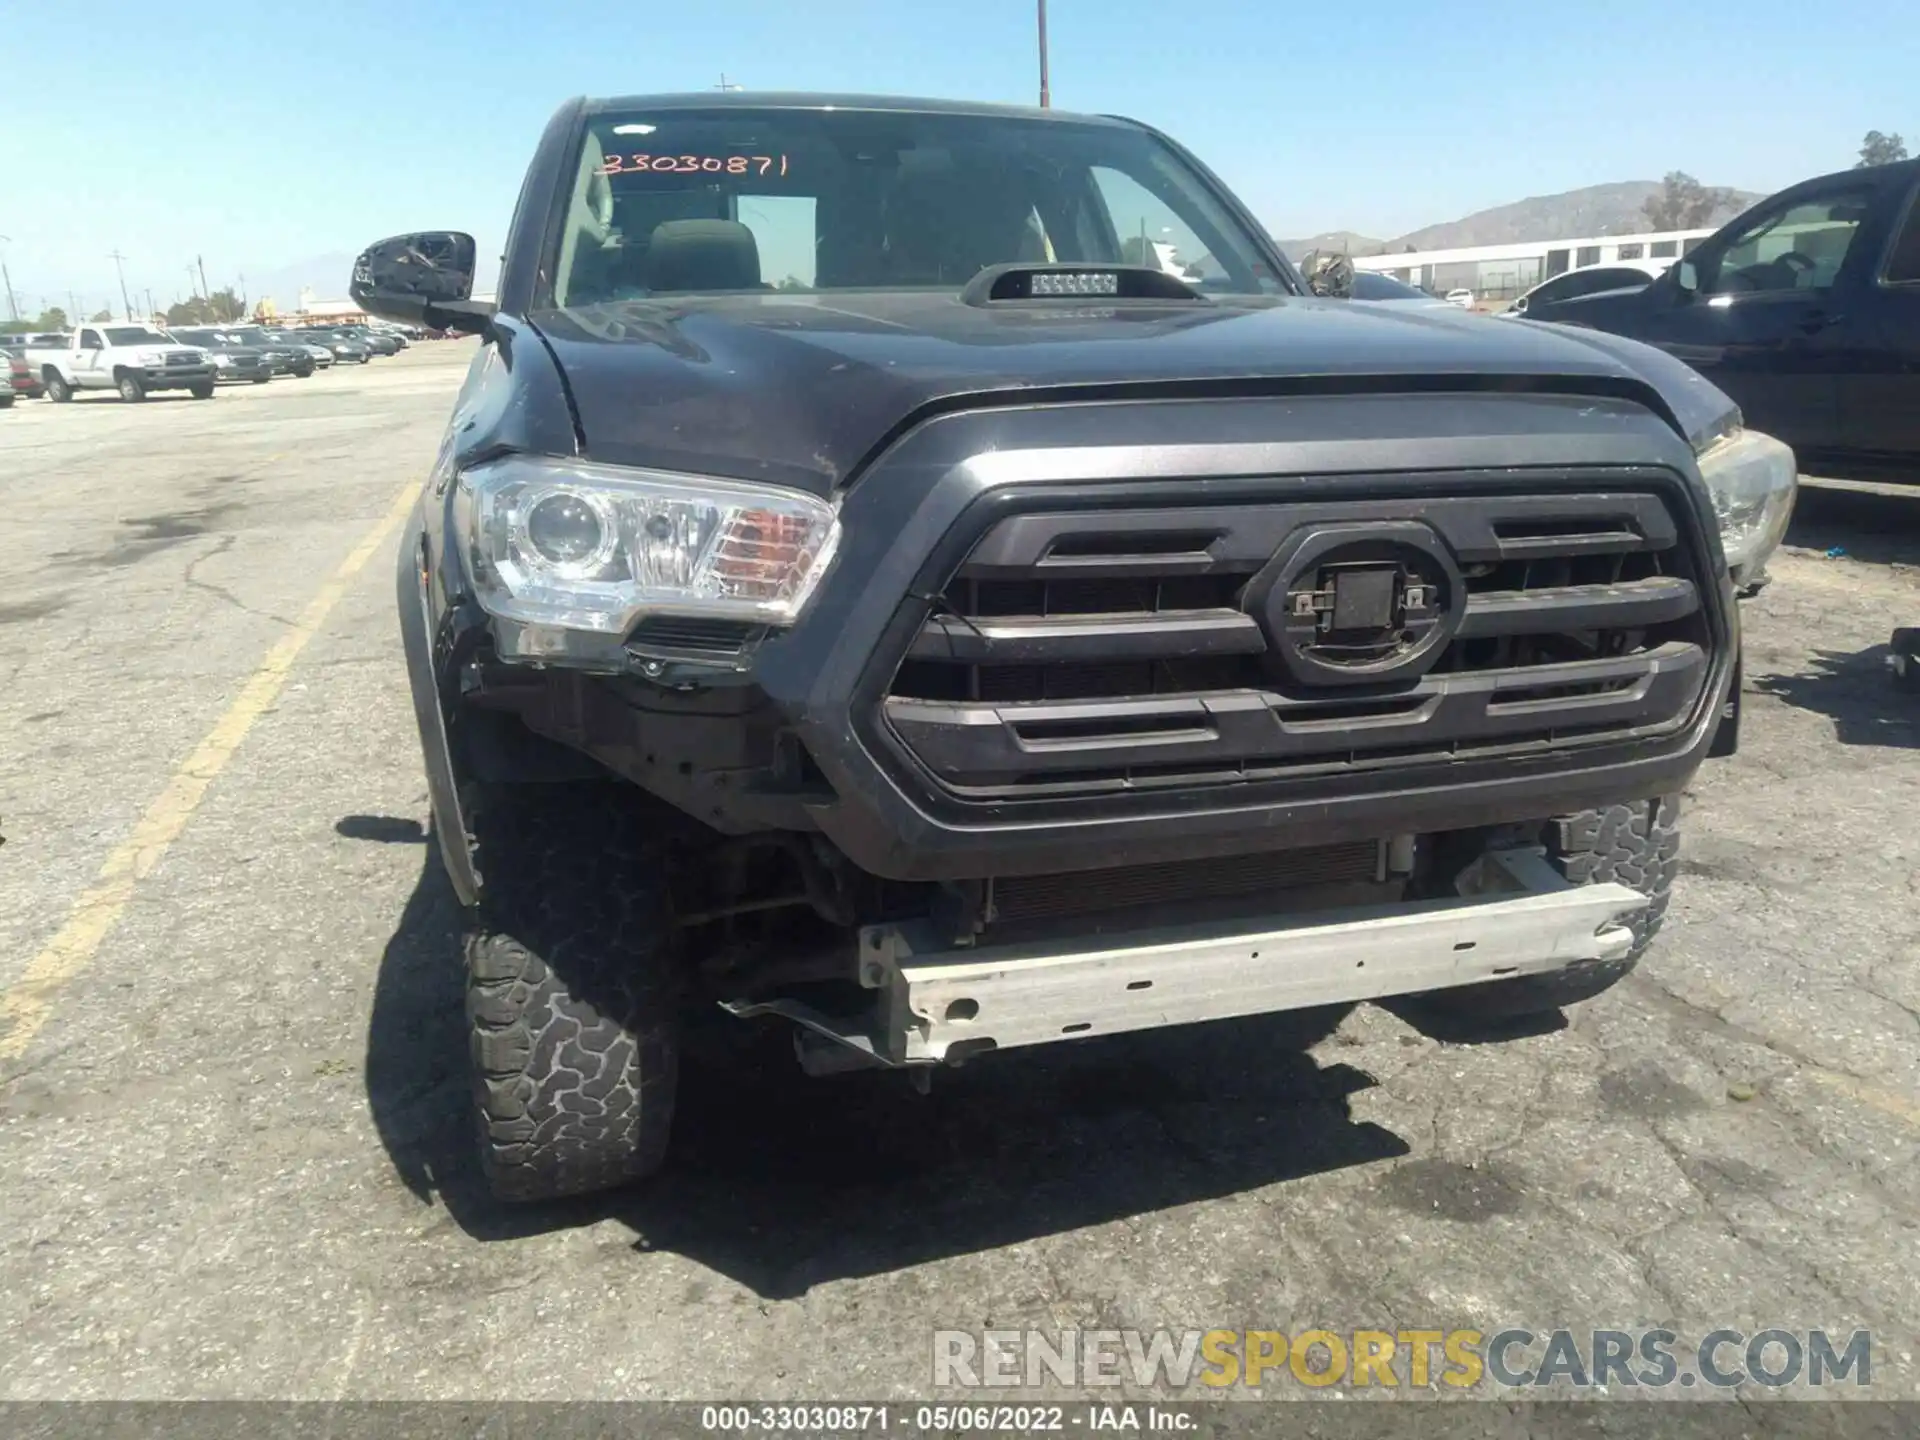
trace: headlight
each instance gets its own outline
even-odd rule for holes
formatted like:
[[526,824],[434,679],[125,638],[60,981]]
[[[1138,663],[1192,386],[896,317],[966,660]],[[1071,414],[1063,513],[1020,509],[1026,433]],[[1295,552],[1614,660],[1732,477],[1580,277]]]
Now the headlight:
[[831,559],[840,534],[834,507],[809,494],[725,480],[540,457],[509,457],[462,472],[458,500],[478,600],[491,614],[524,623],[603,635],[623,635],[643,614],[666,613],[786,625],[798,618]]
[[1765,563],[1782,539],[1791,515],[1797,488],[1797,466],[1792,450],[1780,441],[1756,431],[1734,428],[1714,440],[1699,456],[1699,469],[1710,493],[1719,524],[1723,549],[1736,587],[1743,587],[1761,580]]

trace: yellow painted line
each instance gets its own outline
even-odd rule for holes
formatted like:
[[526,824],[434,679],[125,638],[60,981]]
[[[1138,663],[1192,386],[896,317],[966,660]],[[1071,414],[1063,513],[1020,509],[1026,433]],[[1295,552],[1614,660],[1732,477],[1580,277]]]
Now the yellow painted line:
[[1836,1090],[1863,1104],[1920,1128],[1920,1102],[1905,1095],[1870,1085],[1838,1072],[1815,1068],[1809,1071],[1813,1079],[1828,1088]]
[[94,884],[79,898],[68,920],[10,988],[0,995],[0,1060],[22,1056],[47,1021],[61,988],[85,970],[133,896],[136,885],[151,872],[183,830],[210,786],[281,691],[294,664],[371,557],[390,543],[420,491],[416,480],[400,491],[383,517],[343,561],[245,683],[236,698],[145,811],[126,840],[107,857]]

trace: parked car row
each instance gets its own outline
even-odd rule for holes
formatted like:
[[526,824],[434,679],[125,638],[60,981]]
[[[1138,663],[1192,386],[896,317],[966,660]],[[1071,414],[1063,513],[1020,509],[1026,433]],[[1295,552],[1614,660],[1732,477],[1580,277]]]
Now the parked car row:
[[337,363],[367,364],[373,357],[397,354],[409,341],[402,327],[359,325],[283,328],[251,324],[161,327],[141,321],[123,324],[91,323],[71,331],[0,337],[0,409],[10,408],[16,399],[44,396],[65,403],[83,389],[114,389],[125,401],[136,402],[157,391],[185,390],[197,399],[211,398],[219,384],[266,384],[278,376],[306,378]]

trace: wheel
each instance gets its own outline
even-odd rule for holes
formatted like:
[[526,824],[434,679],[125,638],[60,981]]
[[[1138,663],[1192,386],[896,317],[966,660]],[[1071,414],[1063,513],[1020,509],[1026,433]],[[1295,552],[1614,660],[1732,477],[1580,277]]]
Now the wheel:
[[56,372],[50,369],[43,376],[45,389],[49,398],[57,403],[68,403],[73,397],[73,390],[70,384]]
[[192,383],[189,387],[189,393],[195,400],[204,400],[211,399],[215,392],[214,382],[210,381]]
[[0,409],[8,409],[12,407],[16,397],[10,393],[0,397]]
[[368,364],[371,358],[371,354],[363,354],[358,357],[357,362],[362,365]]
[[1680,797],[1672,795],[1558,817],[1546,823],[1544,836],[1548,858],[1572,884],[1587,884],[1616,881],[1649,896],[1649,904],[1629,919],[1634,941],[1630,952],[1619,960],[1582,962],[1558,971],[1437,991],[1420,997],[1420,1004],[1439,1013],[1466,1019],[1503,1019],[1548,1011],[1595,997],[1622,979],[1634,968],[1661,927],[1678,867]]
[[467,1009],[474,1109],[483,1171],[497,1199],[537,1201],[617,1187],[655,1172],[665,1160],[678,1074],[680,993],[663,869],[647,847],[631,806],[621,807],[617,789],[594,787],[553,787],[564,798],[508,801],[475,816],[477,852],[486,888],[466,938]]
[[251,383],[258,385],[264,385],[270,383],[271,375],[265,376],[257,376],[251,377]]
[[116,378],[116,388],[122,400],[128,403],[136,403],[144,401],[147,397],[147,391],[139,377],[129,374],[123,374]]

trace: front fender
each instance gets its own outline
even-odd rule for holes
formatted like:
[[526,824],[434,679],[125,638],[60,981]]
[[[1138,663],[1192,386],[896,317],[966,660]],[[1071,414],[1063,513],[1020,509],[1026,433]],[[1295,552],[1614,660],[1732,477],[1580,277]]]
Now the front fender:
[[473,856],[468,824],[463,810],[435,662],[435,649],[427,590],[431,569],[422,519],[417,514],[405,532],[398,557],[397,598],[404,653],[429,792],[432,820],[444,867],[463,906],[477,904],[482,883]]

